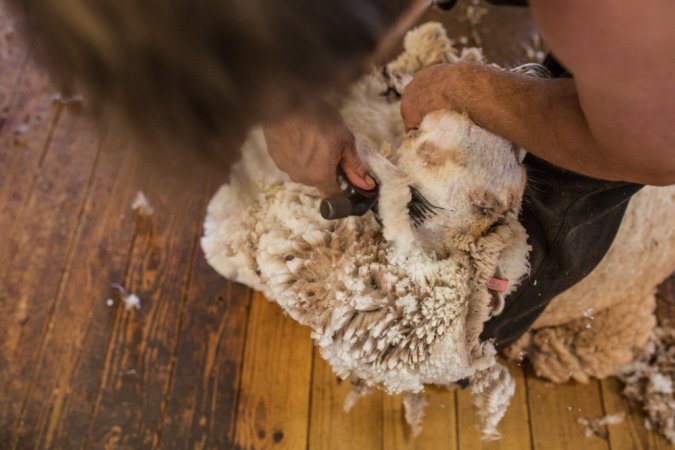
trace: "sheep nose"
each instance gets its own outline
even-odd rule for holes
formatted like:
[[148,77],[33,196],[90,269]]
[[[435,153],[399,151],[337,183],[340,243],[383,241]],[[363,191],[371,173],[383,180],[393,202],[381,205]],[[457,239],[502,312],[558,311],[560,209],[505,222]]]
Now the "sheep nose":
[[474,214],[482,218],[492,218],[501,215],[506,209],[506,205],[492,192],[485,190],[478,190],[470,193],[470,201]]

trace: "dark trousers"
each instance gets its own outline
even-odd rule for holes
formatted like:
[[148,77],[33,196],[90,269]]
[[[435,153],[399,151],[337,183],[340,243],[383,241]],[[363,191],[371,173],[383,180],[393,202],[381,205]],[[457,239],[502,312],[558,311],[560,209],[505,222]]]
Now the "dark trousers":
[[526,332],[555,296],[568,289],[588,275],[603,258],[613,241],[625,212],[629,199],[643,186],[631,183],[598,180],[558,168],[530,154],[524,161],[528,171],[528,180],[521,213],[521,221],[528,233],[528,243],[533,247],[530,255],[531,273],[521,283],[516,291],[507,297],[503,312],[486,323],[481,339],[495,339],[497,348],[504,348]]

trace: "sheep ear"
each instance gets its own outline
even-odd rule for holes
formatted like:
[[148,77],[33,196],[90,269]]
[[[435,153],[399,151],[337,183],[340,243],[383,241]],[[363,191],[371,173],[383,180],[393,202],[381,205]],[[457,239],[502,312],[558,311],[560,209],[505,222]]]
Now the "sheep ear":
[[391,144],[387,142],[384,142],[380,148],[380,154],[386,158],[389,159],[392,157],[393,153],[393,148]]
[[355,146],[358,156],[366,163],[369,158],[374,154],[378,154],[377,149],[374,143],[368,136],[361,134],[357,133],[355,136]]
[[[397,167],[390,161],[386,155],[386,151],[393,152],[390,144],[384,143],[378,152],[373,142],[368,137],[356,135],[356,146],[357,152],[369,171],[377,180],[401,178],[404,176]],[[387,146],[390,148],[387,151]]]

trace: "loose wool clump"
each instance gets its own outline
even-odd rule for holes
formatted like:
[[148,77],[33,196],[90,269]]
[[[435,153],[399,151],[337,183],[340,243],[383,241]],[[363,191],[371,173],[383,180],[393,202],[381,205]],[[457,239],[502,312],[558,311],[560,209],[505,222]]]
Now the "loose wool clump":
[[670,324],[661,327],[655,328],[647,345],[630,364],[621,367],[619,377],[624,384],[623,394],[628,398],[641,403],[646,414],[645,425],[648,429],[655,428],[667,438],[671,444],[675,446],[675,327]]
[[[493,343],[478,341],[485,321],[501,310],[504,294],[488,291],[487,281],[496,274],[509,280],[511,290],[528,271],[526,234],[517,218],[526,177],[512,144],[480,128],[460,114],[443,110],[426,116],[419,129],[405,134],[399,112],[399,94],[415,71],[434,63],[483,58],[477,50],[457,56],[440,24],[429,23],[407,34],[404,53],[394,62],[360,80],[338,106],[356,137],[357,150],[380,187],[377,212],[328,222],[319,215],[320,197],[315,189],[291,182],[270,161],[261,130],[254,130],[242,150],[242,159],[233,170],[230,182],[222,187],[209,204],[202,247],[210,264],[224,276],[261,291],[298,322],[311,328],[313,340],[338,377],[353,381],[355,389],[345,402],[346,410],[375,386],[391,394],[404,394],[405,417],[417,433],[420,429],[425,401],[422,393],[426,384],[448,386],[468,378],[486,438],[498,437],[497,424],[504,414],[516,386],[507,369],[496,362]],[[434,213],[417,227],[408,212],[414,188],[434,207]]]

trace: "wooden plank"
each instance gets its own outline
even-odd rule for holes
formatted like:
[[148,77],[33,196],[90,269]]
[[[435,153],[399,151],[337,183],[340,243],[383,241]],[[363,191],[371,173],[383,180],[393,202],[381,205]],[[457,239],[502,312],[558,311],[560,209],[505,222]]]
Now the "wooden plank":
[[[100,138],[89,122],[67,111],[54,135],[42,169],[37,176],[33,189],[23,208],[23,214],[13,219],[18,223],[13,239],[16,245],[16,256],[3,275],[0,293],[0,390],[0,448],[4,448],[11,439],[12,430],[19,419],[22,404],[30,385],[30,375],[36,362],[35,350],[40,347],[60,284],[64,266],[67,262],[73,243],[97,154]],[[0,239],[5,240],[10,237],[0,233]]]
[[[432,7],[419,22],[435,21],[441,22],[446,29],[449,37],[455,41],[455,46],[459,48],[466,46],[475,46],[482,47],[484,54],[489,62],[499,64],[505,67],[513,66],[531,61],[526,58],[525,45],[535,45],[533,39],[537,32],[535,25],[528,8],[513,8],[500,6],[472,0],[459,0],[454,8],[446,12]],[[486,10],[486,14],[476,21],[469,18],[468,9],[472,7],[473,11]],[[465,45],[460,41],[463,37],[467,39]]]
[[260,293],[253,297],[249,319],[236,422],[234,449],[261,449],[268,448],[296,450],[307,447],[312,363],[312,346],[309,329],[286,317],[278,305],[268,302]]
[[[113,327],[117,309],[105,306],[111,283],[122,281],[125,273],[135,225],[135,220],[129,209],[135,191],[133,181],[143,174],[127,135],[113,127],[102,147],[90,195],[88,199],[70,263],[66,267],[62,284],[58,294],[52,319],[48,325],[44,344],[36,350],[38,361],[31,388],[26,401],[19,431],[18,448],[78,448],[82,446],[97,391],[109,339]],[[62,420],[65,414],[69,420]]]
[[607,414],[612,414],[624,412],[626,415],[624,423],[608,426],[609,439],[612,450],[632,450],[665,449],[670,445],[663,436],[648,430],[644,426],[645,416],[641,409],[641,405],[629,401],[621,395],[622,385],[620,381],[614,378],[609,378],[601,382],[604,405]]
[[345,399],[352,389],[351,382],[339,380],[333,372],[330,366],[321,356],[319,351],[315,348],[312,384],[309,449],[342,450],[360,449],[365,450],[379,450],[382,444],[382,433],[383,403],[382,392],[377,390],[365,397],[361,398],[349,412],[345,412],[343,407]]
[[241,285],[226,280],[210,268],[201,254],[196,258],[187,301],[187,310],[182,325],[174,378],[168,398],[168,405],[163,415],[163,430],[156,448],[195,450],[209,448],[230,448],[233,437],[236,408],[248,313],[252,292]]
[[385,396],[384,403],[383,443],[382,448],[388,450],[457,450],[457,444],[456,401],[455,392],[442,388],[434,388],[428,387],[425,392],[428,402],[425,412],[422,431],[419,436],[413,437],[409,426],[405,421],[402,400],[400,396]]
[[[94,412],[87,446],[98,448],[114,441],[117,448],[150,448],[157,442],[162,416],[162,406],[171,384],[179,331],[185,306],[185,296],[206,205],[204,176],[191,163],[187,154],[173,154],[162,163],[142,154],[140,168],[154,166],[143,179],[137,179],[135,185],[146,195],[154,209],[154,214],[148,218],[139,217],[127,276],[124,282],[128,291],[136,293],[142,300],[141,310],[124,311],[122,305],[117,304],[118,311]],[[71,416],[64,414],[61,420],[66,424]],[[97,379],[88,382],[98,383]]]
[[585,384],[576,383],[554,384],[536,377],[530,372],[526,372],[526,383],[528,391],[528,403],[531,421],[534,449],[539,450],[609,450],[608,442],[595,436],[585,438],[584,427],[578,423],[578,417],[598,418],[604,415],[597,379]]
[[506,414],[499,424],[498,430],[502,435],[501,439],[490,441],[481,440],[481,434],[478,427],[479,421],[476,408],[473,404],[469,388],[457,392],[457,406],[459,437],[459,448],[463,450],[485,449],[498,450],[518,450],[531,448],[530,429],[530,421],[528,409],[525,377],[523,368],[515,364],[509,364],[509,370],[516,383],[516,390]]

